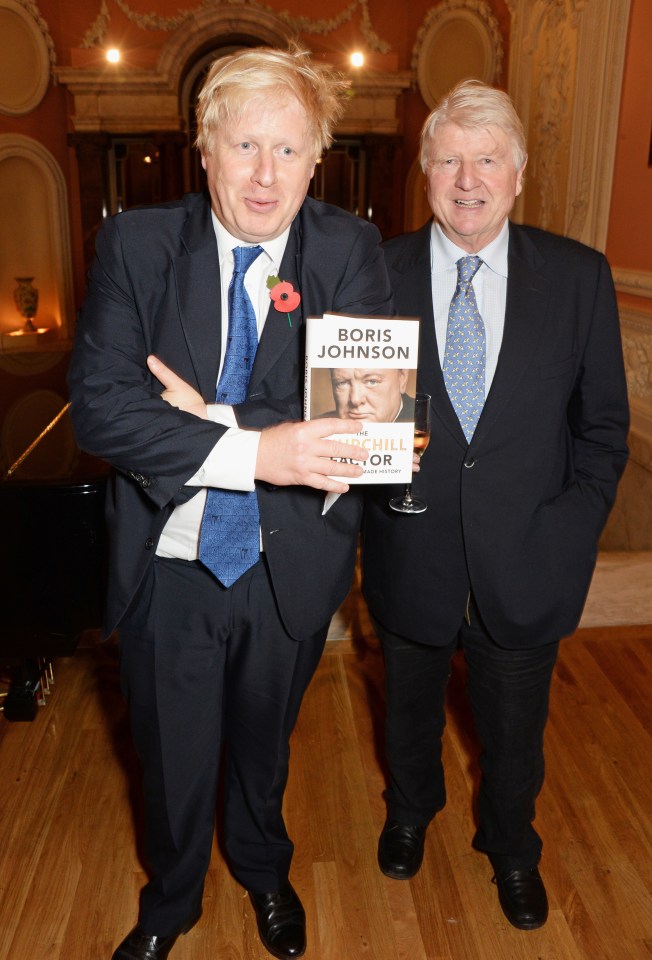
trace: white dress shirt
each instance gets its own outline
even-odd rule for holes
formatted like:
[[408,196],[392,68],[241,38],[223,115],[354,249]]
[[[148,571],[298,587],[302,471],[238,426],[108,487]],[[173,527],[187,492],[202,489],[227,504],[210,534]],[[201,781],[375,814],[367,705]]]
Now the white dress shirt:
[[[186,481],[187,485],[249,491],[255,489],[254,478],[260,431],[238,428],[233,408],[229,405],[209,404],[207,408],[208,418],[229,427],[195,474]],[[207,491],[203,489],[187,502],[175,508],[163,531],[156,551],[159,556],[189,560],[198,559],[199,538]],[[271,301],[267,280],[269,276],[278,276],[289,233],[289,227],[280,237],[260,243],[263,251],[249,268],[245,276],[245,286],[255,312],[260,340]],[[222,340],[221,359],[218,381],[225,353],[228,330],[228,290],[233,272],[233,248],[237,246],[253,246],[231,236],[213,214],[221,276]]]
[[[485,325],[486,343],[485,398],[488,393],[495,373],[503,337],[507,289],[509,225],[507,219],[498,236],[476,254],[483,262],[472,281],[479,312]],[[457,284],[457,259],[470,255],[446,237],[438,224],[433,221],[431,233],[431,278],[436,337],[440,362],[443,370],[449,307]]]

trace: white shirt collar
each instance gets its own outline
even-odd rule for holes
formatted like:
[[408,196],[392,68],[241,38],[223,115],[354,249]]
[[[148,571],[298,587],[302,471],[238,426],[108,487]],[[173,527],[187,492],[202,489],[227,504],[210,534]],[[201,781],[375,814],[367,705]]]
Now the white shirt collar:
[[[232,236],[221,223],[212,209],[211,211],[212,219],[217,241],[220,264],[227,262],[233,264],[233,248],[237,246],[256,246],[256,244],[246,242]],[[279,270],[288,239],[291,226],[290,224],[282,234],[271,240],[264,241],[259,244],[263,249],[274,267]]]
[[[461,257],[468,256],[468,252],[454,244],[443,232],[439,224],[433,219],[431,233],[431,265],[433,273],[443,272],[451,269]],[[485,247],[476,253],[491,271],[505,278],[508,274],[508,256],[509,222],[507,218],[497,237]]]

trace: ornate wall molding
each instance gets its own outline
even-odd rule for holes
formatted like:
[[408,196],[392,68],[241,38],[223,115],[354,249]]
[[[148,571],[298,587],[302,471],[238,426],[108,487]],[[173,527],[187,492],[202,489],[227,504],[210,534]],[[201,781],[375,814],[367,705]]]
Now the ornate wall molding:
[[[296,34],[301,33],[309,35],[327,35],[353,19],[357,12],[361,18],[360,30],[371,52],[388,53],[391,49],[390,44],[380,38],[373,28],[368,7],[368,0],[354,0],[332,18],[314,18],[292,15],[286,11],[278,12],[256,0],[249,0],[247,6],[255,9],[259,14],[269,12],[286,24],[287,28]],[[240,0],[205,0],[199,7],[179,10],[175,16],[163,17],[154,12],[140,13],[133,10],[125,0],[112,0],[125,16],[141,30],[173,31],[191,18],[195,18],[203,11],[221,7],[225,9],[244,6]],[[100,9],[96,18],[84,35],[81,46],[88,48],[99,46],[104,42],[110,19],[110,10],[107,0],[101,0]]]
[[629,436],[630,460],[625,473],[617,501],[613,524],[619,525],[627,534],[625,545],[626,549],[652,549],[650,517],[650,498],[652,494],[652,314],[632,307],[620,307],[622,337],[630,407],[630,432]]
[[578,44],[573,111],[572,139],[569,154],[569,189],[567,197],[565,221],[567,233],[603,250],[606,245],[614,171],[618,124],[631,0],[577,0]]
[[[630,434],[630,458],[652,473],[652,402],[644,403],[634,396],[630,398],[630,407],[631,429],[633,438]],[[645,505],[645,510],[649,511],[649,497]],[[646,549],[652,549],[651,545]]]
[[619,101],[622,81],[630,0],[512,0],[509,7],[513,12],[509,88],[526,129],[531,155],[528,180],[515,208],[515,217],[572,236],[600,249],[605,247],[616,143]]
[[564,1],[551,4],[545,0],[539,0],[532,11],[521,51],[528,61],[539,67],[536,94],[528,106],[531,111],[530,122],[526,126],[530,159],[527,179],[536,183],[539,197],[539,213],[537,224],[544,228],[552,228],[554,212],[560,205],[560,184],[558,180],[559,154],[567,148],[564,133],[564,121],[567,116],[570,96],[570,77],[574,39],[569,34]]
[[632,413],[632,426],[647,437],[651,449],[650,458],[652,463],[652,314],[632,307],[621,307],[620,312],[623,347],[629,396]]
[[625,293],[652,299],[652,273],[621,268],[613,268],[612,271],[616,287],[619,292]]
[[[428,11],[418,32],[412,54],[411,65],[416,77],[421,95],[429,108],[433,108],[450,87],[471,74],[489,84],[497,83],[501,79],[504,57],[503,44],[498,22],[493,15],[491,8],[485,0],[444,0]],[[442,56],[442,50],[447,51],[447,36],[452,30],[455,35],[455,48],[450,59]]]
[[161,51],[157,65],[157,72],[169,90],[175,91],[180,88],[181,79],[187,65],[197,51],[209,46],[212,42],[217,45],[220,37],[227,37],[231,34],[244,34],[256,37],[262,42],[275,46],[287,44],[292,34],[284,19],[265,8],[259,7],[254,3],[249,4],[229,5],[222,3],[212,3],[199,9],[190,20],[184,20],[166,42]]
[[179,101],[177,93],[156,70],[122,70],[109,76],[106,69],[59,67],[57,72],[60,82],[68,87],[74,98],[74,110],[71,118],[75,132],[80,133],[94,132],[137,133],[159,130],[179,131],[183,129],[183,122],[179,112]]
[[[104,132],[127,134],[138,132],[183,130],[184,126],[180,100],[184,74],[199,51],[218,48],[221,37],[226,42],[233,36],[247,36],[272,45],[284,45],[293,34],[286,14],[277,14],[257,2],[235,3],[230,0],[210,0],[189,17],[183,16],[163,47],[155,68],[138,70],[120,66],[113,71],[101,66],[58,68],[58,77],[74,96],[73,126],[77,133]],[[338,133],[396,133],[399,125],[397,100],[403,90],[410,86],[411,74],[396,72],[352,74],[352,96],[348,102],[346,115],[338,126]],[[366,9],[366,2],[357,1],[346,10]]]
[[630,306],[624,306],[620,305],[619,309],[621,325],[636,333],[640,333],[645,337],[652,336],[652,314],[646,311]]
[[[57,82],[54,72],[54,68],[57,62],[55,46],[54,42],[50,33],[49,27],[42,15],[35,0],[16,0],[33,19],[37,26],[44,40],[48,50],[48,57],[50,65],[53,82]],[[4,0],[5,4],[8,1]]]
[[[47,344],[47,350],[35,350],[31,352],[0,353],[0,371],[6,372],[16,376],[35,376],[46,372],[54,368],[61,362],[64,355],[63,351],[58,352],[52,349],[52,344]],[[11,466],[8,462],[5,466]]]
[[80,45],[83,48],[92,48],[100,46],[104,43],[110,20],[110,12],[106,0],[101,0],[100,8],[95,19],[86,31]]
[[56,56],[54,44],[47,25],[35,3],[30,0],[0,0],[0,74],[2,78],[0,100],[0,113],[15,116],[25,115],[37,107],[45,95],[50,79],[56,82],[54,71]]
[[634,337],[623,331],[623,347],[626,359],[627,379],[630,397],[634,397],[647,401],[652,411],[652,333]]

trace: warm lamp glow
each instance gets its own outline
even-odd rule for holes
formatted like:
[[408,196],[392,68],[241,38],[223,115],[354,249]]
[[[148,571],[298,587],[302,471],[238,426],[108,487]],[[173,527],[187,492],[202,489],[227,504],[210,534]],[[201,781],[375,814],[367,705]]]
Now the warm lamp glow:
[[12,337],[18,337],[34,335],[41,335],[47,332],[51,328],[44,327],[40,327],[33,330],[29,330],[21,329],[9,331],[8,335]]
[[350,61],[353,66],[357,68],[362,67],[364,63],[364,55],[360,52],[357,51],[351,54]]
[[119,49],[115,48],[111,48],[106,51],[106,59],[111,63],[118,63],[120,60],[120,53]]

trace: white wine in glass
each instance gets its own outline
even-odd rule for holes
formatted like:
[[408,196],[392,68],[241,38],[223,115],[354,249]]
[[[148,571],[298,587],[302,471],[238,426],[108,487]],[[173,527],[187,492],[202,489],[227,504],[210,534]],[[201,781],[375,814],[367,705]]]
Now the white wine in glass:
[[[430,409],[431,396],[427,394],[417,393],[415,397],[414,420],[414,452],[421,458],[429,443],[430,437]],[[404,495],[390,499],[389,505],[394,511],[413,514],[424,512],[427,508],[426,502],[412,496],[411,483],[405,486]]]

